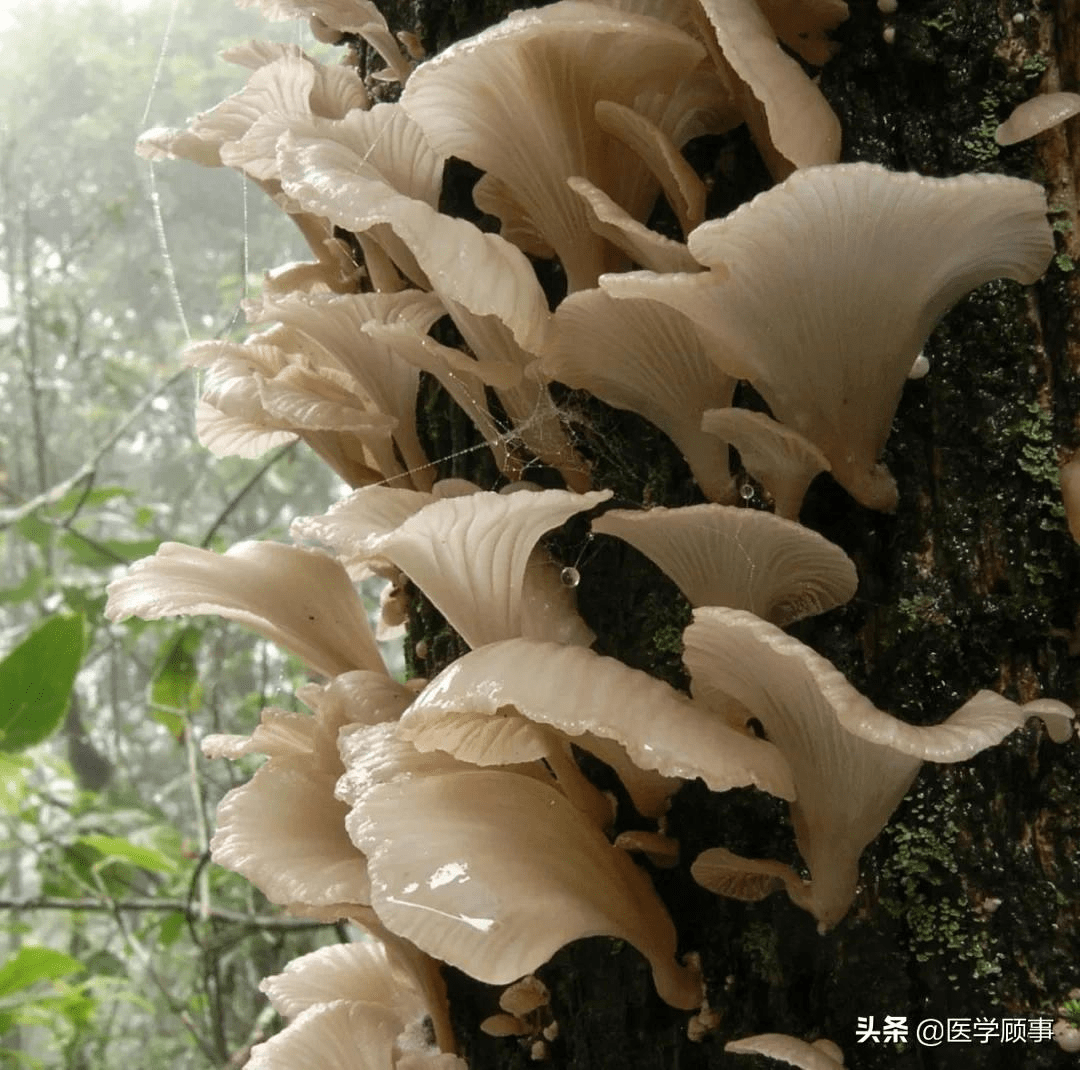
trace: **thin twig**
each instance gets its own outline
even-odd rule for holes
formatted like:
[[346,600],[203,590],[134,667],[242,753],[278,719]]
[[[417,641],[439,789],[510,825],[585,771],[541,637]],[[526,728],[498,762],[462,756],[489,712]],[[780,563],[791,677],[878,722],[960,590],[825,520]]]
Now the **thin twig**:
[[[147,913],[181,913],[192,920],[203,920],[200,912],[196,905],[178,899],[134,898],[112,901],[93,898],[43,897],[28,898],[0,898],[0,910],[29,911],[124,912]],[[254,930],[291,932],[331,928],[331,923],[300,919],[260,916],[215,907],[209,914],[209,919],[244,925]]]
[[263,463],[233,497],[229,500],[210,526],[200,544],[200,548],[207,548],[217,532],[244,498],[258,483],[277,462],[283,458],[295,448],[299,439],[284,446],[275,453]]
[[69,491],[83,481],[93,477],[102,459],[116,444],[153,401],[189,372],[186,367],[179,370],[148,392],[94,451],[84,464],[72,475],[15,508],[0,512],[0,530],[9,527],[30,515],[38,509],[56,503]]

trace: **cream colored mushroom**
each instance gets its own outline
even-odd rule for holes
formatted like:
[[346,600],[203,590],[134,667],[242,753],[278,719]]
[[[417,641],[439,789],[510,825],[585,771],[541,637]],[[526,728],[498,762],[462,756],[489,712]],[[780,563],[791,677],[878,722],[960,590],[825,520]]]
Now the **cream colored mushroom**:
[[797,520],[806,491],[811,481],[821,472],[830,470],[829,461],[819,449],[797,432],[761,413],[739,408],[725,408],[705,411],[702,422],[702,430],[720,437],[738,450],[743,466],[749,474],[760,482],[773,499],[776,515],[792,520]]
[[595,117],[600,128],[630,148],[648,167],[659,183],[684,232],[688,233],[704,220],[707,191],[704,184],[664,131],[650,119],[628,106],[607,100],[600,100],[595,106]]
[[839,547],[799,524],[765,512],[716,504],[708,504],[674,509],[659,507],[647,510],[610,510],[592,522],[593,532],[622,538],[656,563],[674,581],[693,606],[726,606],[750,611],[781,626],[848,602],[854,594],[859,581],[853,563]]
[[1080,542],[1080,454],[1076,454],[1059,468],[1059,475],[1062,499],[1068,528],[1075,541]]
[[[354,232],[378,232],[378,238],[406,275],[429,287],[440,298],[476,358],[476,375],[492,382],[521,442],[540,458],[560,470],[571,488],[584,490],[589,482],[583,465],[571,447],[543,382],[523,372],[547,347],[552,324],[545,297],[527,258],[514,246],[497,235],[486,234],[467,221],[440,214],[423,201],[397,194],[385,181],[356,174],[364,161],[341,146],[315,140],[304,143],[286,137],[278,146],[286,191],[308,210]],[[368,325],[373,336],[390,341],[389,328],[376,324]],[[451,368],[464,357],[442,353]],[[478,409],[481,398],[475,397],[471,411]],[[469,271],[459,270],[462,263],[469,263]],[[422,363],[422,355],[408,357]]]
[[556,790],[535,778],[507,771],[416,772],[415,760],[403,767],[374,757],[362,734],[342,739],[348,772],[339,785],[339,795],[353,806],[347,825],[354,842],[367,855],[374,908],[386,927],[438,958],[489,984],[505,984],[533,972],[564,944],[589,936],[606,935],[632,943],[649,960],[659,995],[674,1006],[691,1009],[701,1002],[703,991],[698,973],[675,962],[676,931],[644,873]]
[[588,645],[594,636],[570,605],[572,591],[559,582],[558,571],[543,557],[534,556],[534,547],[543,533],[611,497],[610,490],[578,494],[567,491],[550,490],[503,495],[487,492],[437,501],[416,512],[375,546],[378,555],[391,561],[415,582],[471,647],[519,635]]
[[401,732],[421,750],[444,749],[465,761],[487,764],[528,761],[539,757],[547,737],[536,731],[537,725],[554,727],[589,751],[595,738],[616,742],[639,768],[682,779],[702,778],[714,791],[752,785],[789,800],[794,794],[789,771],[773,746],[737,731],[660,680],[584,648],[526,639],[512,639],[479,648],[456,660],[427,685],[401,719]]
[[[744,611],[711,607],[695,610],[694,621],[684,632],[685,660],[691,674],[694,697],[731,717],[733,700],[747,717],[755,717],[792,767],[797,793],[790,812],[798,846],[812,878],[808,885],[791,869],[772,862],[770,872],[751,862],[744,869],[757,880],[757,892],[764,896],[783,881],[792,899],[817,917],[822,930],[832,927],[847,911],[855,895],[860,852],[878,834],[916,776],[922,761],[959,762],[1002,740],[1034,714],[1042,717],[1055,740],[1063,740],[1071,730],[1072,712],[1063,704],[1043,699],[1025,708],[989,692],[981,692],[938,726],[913,726],[882,712],[856,690],[827,660],[771,624]],[[698,859],[699,867],[714,864],[721,880],[744,860],[721,848]]]
[[1080,112],[1080,94],[1064,92],[1042,94],[1020,104],[1012,111],[1007,120],[998,126],[995,132],[995,139],[998,144],[1008,146],[1033,137],[1064,122]]
[[331,364],[351,378],[375,410],[395,420],[392,436],[414,486],[429,490],[433,476],[416,431],[416,410],[420,370],[363,329],[368,323],[403,323],[424,335],[445,310],[434,295],[413,290],[392,294],[292,294],[280,297],[264,297],[261,305],[249,308],[248,317],[253,323],[275,321],[289,328],[289,334],[277,336],[277,345],[288,350],[293,360],[309,359],[322,365]]
[[834,163],[840,155],[840,127],[838,119],[817,87],[796,60],[785,53],[777,41],[777,35],[755,0],[699,0],[725,60],[745,86],[742,109],[759,149],[777,178],[783,178],[793,168],[804,168]]
[[936,321],[959,298],[979,284],[1002,276],[1030,284],[1045,270],[1054,250],[1043,189],[1027,181],[994,175],[969,175],[946,179],[892,173],[872,164],[848,164],[802,170],[721,220],[705,223],[689,236],[690,252],[712,269],[705,274],[661,276],[643,272],[603,277],[601,286],[615,297],[644,297],[673,305],[716,337],[711,356],[727,374],[749,379],[770,407],[773,417],[814,443],[830,461],[834,477],[865,506],[894,509],[898,495],[891,475],[878,463],[907,374]]
[[679,271],[692,272],[701,270],[701,266],[693,259],[685,245],[651,230],[635,219],[602,191],[584,178],[577,176],[567,180],[568,187],[584,201],[588,215],[588,223],[593,232],[606,239],[623,252],[636,265],[657,272]]
[[202,743],[207,756],[234,758],[257,752],[270,757],[250,781],[227,792],[217,810],[217,828],[211,842],[211,856],[217,864],[246,876],[272,902],[332,920],[355,913],[355,906],[370,903],[370,887],[364,858],[353,845],[344,829],[347,807],[334,798],[335,785],[344,770],[337,747],[338,732],[347,725],[380,723],[395,720],[413,697],[410,691],[381,672],[358,672],[341,675],[325,687],[307,686],[300,695],[314,712],[314,716],[273,709],[264,710],[261,723],[251,737],[209,736]]
[[809,1043],[798,1038],[782,1034],[761,1034],[729,1042],[725,1046],[725,1051],[737,1054],[760,1055],[805,1070],[843,1070],[844,1062],[841,1050],[831,1041],[823,1039]]
[[708,335],[675,310],[650,300],[616,301],[601,290],[589,290],[571,295],[559,305],[555,315],[555,344],[539,364],[544,375],[576,388],[586,389],[610,405],[639,413],[668,435],[684,455],[699,486],[710,499],[731,502],[736,497],[729,471],[727,446],[699,428],[703,413],[713,406],[730,404],[736,380],[722,371],[708,358]]
[[294,1019],[313,1007],[342,1001],[380,1007],[392,1013],[397,1020],[398,1032],[394,1047],[400,1050],[416,1046],[416,1039],[426,1031],[425,1024],[430,1021],[438,1047],[432,1052],[429,1041],[425,1039],[418,1046],[434,1055],[438,1050],[453,1052],[455,1045],[444,984],[437,963],[407,942],[399,939],[376,922],[365,924],[361,935],[350,943],[326,946],[290,962],[282,973],[265,978],[259,986],[277,1012],[287,1019]]
[[600,99],[630,105],[646,89],[670,89],[704,57],[701,45],[675,27],[630,12],[614,12],[583,0],[564,0],[537,10],[516,12],[484,33],[453,46],[418,69],[402,97],[402,105],[423,128],[438,152],[466,159],[504,184],[564,265],[571,291],[594,286],[599,272],[614,266],[608,248],[589,231],[582,205],[564,184],[569,177],[581,176],[595,183],[639,220],[647,215],[658,186],[636,155],[598,128],[593,109]]
[[295,360],[272,340],[281,340],[279,331],[256,335],[246,344],[218,341],[191,344],[184,353],[189,363],[207,368],[202,397],[196,412],[196,428],[201,442],[218,455],[256,456],[274,445],[301,437],[348,483],[354,486],[384,480],[410,481],[395,453],[391,437],[399,423],[394,416],[378,411],[364,393],[362,384],[324,359],[322,366]]
[[316,20],[323,26],[340,34],[351,33],[361,37],[387,62],[387,70],[393,79],[406,82],[412,66],[403,55],[382,14],[371,0],[237,0],[240,7],[258,7],[265,17],[273,21],[302,18]]
[[234,545],[223,555],[176,543],[163,543],[155,554],[134,564],[125,576],[109,584],[106,616],[114,622],[133,615],[149,620],[178,616],[214,614],[241,623],[294,653],[317,672],[329,677],[358,668],[386,672],[368,625],[366,612],[344,568],[334,559],[317,551],[270,543],[245,542]]

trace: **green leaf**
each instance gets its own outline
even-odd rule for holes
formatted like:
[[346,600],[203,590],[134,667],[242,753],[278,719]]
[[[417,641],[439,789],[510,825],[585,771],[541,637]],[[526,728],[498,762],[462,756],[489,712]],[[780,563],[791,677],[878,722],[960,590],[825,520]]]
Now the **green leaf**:
[[139,846],[125,839],[101,834],[91,834],[79,837],[79,842],[88,845],[101,853],[107,861],[119,860],[153,872],[169,874],[176,872],[179,867],[177,862],[155,848]]
[[149,715],[152,720],[162,725],[177,742],[183,741],[188,722],[184,716],[167,710],[161,709],[151,711]]
[[67,552],[74,564],[92,568],[107,568],[122,564],[126,564],[154,554],[162,541],[156,538],[131,540],[115,539],[87,539],[72,530],[61,536],[60,543]]
[[158,942],[160,947],[164,949],[172,946],[181,935],[185,927],[185,915],[179,911],[175,911],[166,916],[159,926]]
[[17,586],[0,589],[0,604],[18,604],[32,599],[40,591],[43,581],[47,575],[47,571],[41,567],[33,567]]
[[68,491],[60,498],[48,506],[45,511],[49,515],[62,518],[80,504],[84,508],[96,506],[118,497],[133,497],[134,493],[131,489],[119,486],[106,486],[98,488],[93,488],[88,493],[79,487],[75,487]]
[[25,946],[0,967],[0,998],[44,980],[53,981],[83,969],[82,963],[65,953],[46,947]]
[[59,726],[66,712],[75,678],[84,654],[84,618],[78,614],[53,616],[38,627],[0,662],[0,751],[12,752],[24,749],[48,738]]
[[31,514],[24,517],[13,526],[21,537],[43,549],[50,545],[54,529],[35,515]]
[[144,505],[138,507],[135,512],[133,519],[136,526],[144,529],[149,527],[156,521],[157,511],[154,507]]
[[26,759],[0,753],[0,809],[10,814],[17,812],[27,796],[26,771],[34,766]]
[[201,628],[187,625],[163,644],[159,651],[150,694],[152,704],[168,711],[188,710],[197,702],[198,678],[196,655],[202,636]]

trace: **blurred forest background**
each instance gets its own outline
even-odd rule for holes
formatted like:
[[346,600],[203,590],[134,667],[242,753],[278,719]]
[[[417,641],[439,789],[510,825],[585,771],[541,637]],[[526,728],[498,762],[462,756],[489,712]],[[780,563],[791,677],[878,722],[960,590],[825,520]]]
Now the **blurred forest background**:
[[313,457],[286,447],[261,462],[217,461],[193,439],[194,374],[178,359],[185,340],[244,334],[240,302],[264,269],[302,256],[287,219],[231,172],[141,161],[132,153],[136,136],[151,125],[178,125],[241,87],[246,73],[216,58],[220,49],[256,36],[298,41],[301,23],[269,25],[256,13],[219,0],[65,0],[9,0],[0,17],[0,656],[0,822],[0,1067],[190,1067],[239,1065],[247,1046],[273,1030],[257,982],[300,953],[340,936],[330,927],[275,917],[246,880],[208,864],[207,845],[217,801],[250,770],[201,758],[197,739],[208,731],[250,731],[262,706],[290,690],[302,671],[267,645],[214,618],[109,626],[102,616],[106,583],[167,538],[220,550],[243,538],[280,538],[297,514],[321,512],[334,495],[333,478]]

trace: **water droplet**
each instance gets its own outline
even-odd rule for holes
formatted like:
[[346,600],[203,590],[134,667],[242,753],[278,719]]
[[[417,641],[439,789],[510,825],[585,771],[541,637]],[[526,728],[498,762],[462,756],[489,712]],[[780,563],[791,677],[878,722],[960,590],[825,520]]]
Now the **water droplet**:
[[570,588],[576,588],[580,582],[580,573],[575,567],[567,566],[562,569],[560,573],[560,580],[563,585]]
[[749,483],[744,483],[741,487],[739,492],[742,498],[748,501],[753,498],[755,492],[753,486]]

